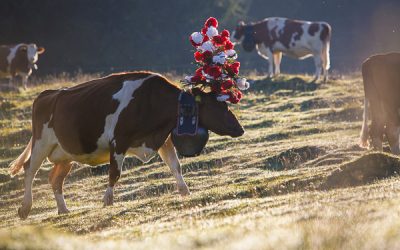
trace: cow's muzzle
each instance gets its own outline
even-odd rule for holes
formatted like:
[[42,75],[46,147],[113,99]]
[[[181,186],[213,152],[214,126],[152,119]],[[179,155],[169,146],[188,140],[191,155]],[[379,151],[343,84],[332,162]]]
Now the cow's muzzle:
[[238,137],[242,136],[243,135],[245,131],[243,127],[239,127],[241,128],[236,129],[231,133],[231,137],[235,138]]

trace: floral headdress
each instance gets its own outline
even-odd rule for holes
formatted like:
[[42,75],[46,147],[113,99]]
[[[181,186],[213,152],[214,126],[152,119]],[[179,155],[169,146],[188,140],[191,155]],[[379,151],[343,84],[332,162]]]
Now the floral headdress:
[[217,100],[222,101],[228,101],[235,104],[239,102],[242,96],[241,90],[246,90],[249,86],[249,84],[245,78],[239,78],[238,73],[239,75],[240,62],[237,61],[237,54],[234,49],[234,45],[230,40],[230,34],[228,30],[223,30],[220,34],[218,31],[218,21],[213,16],[207,19],[201,32],[193,32],[190,36],[190,42],[196,50],[194,54],[194,58],[198,67],[193,76],[185,76],[185,83],[192,86],[209,87],[214,92],[218,94]]

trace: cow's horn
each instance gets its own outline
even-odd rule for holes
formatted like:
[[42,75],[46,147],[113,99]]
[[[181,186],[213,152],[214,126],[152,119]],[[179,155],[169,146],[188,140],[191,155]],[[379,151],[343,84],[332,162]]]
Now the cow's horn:
[[217,100],[221,102],[223,102],[229,99],[230,97],[227,95],[219,95],[218,97],[217,95]]

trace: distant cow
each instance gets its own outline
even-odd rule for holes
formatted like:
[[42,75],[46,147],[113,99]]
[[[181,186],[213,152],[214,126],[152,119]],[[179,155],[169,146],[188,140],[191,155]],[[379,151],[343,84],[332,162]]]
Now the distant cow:
[[329,54],[331,33],[331,28],[329,24],[325,22],[312,22],[286,19],[288,18],[273,17],[275,18],[267,18],[258,22],[247,24],[240,22],[232,34],[232,38],[238,43],[242,43],[244,50],[251,51],[255,48],[260,56],[269,61],[269,76],[280,74],[280,66],[282,53],[292,58],[303,59],[313,55],[316,69],[314,80],[318,80],[322,71],[324,76],[324,81],[326,81],[328,76],[328,71],[330,67],[330,58]]
[[28,78],[31,74],[33,69],[37,69],[36,63],[38,59],[38,55],[42,54],[46,50],[42,47],[39,47],[35,44],[26,44],[22,43],[17,45],[0,45],[0,77],[9,77],[10,79],[9,83],[11,85],[17,75],[22,77],[23,85],[26,89],[27,85]]
[[[169,133],[176,127],[178,111],[178,98],[182,90],[160,75],[149,72],[132,72],[115,74],[88,82],[66,89],[44,91],[34,100],[32,112],[32,138],[24,151],[10,166],[11,174],[15,175],[23,166],[25,170],[25,193],[22,206],[18,211],[20,218],[27,218],[32,205],[32,182],[45,157],[55,165],[49,176],[57,204],[59,213],[68,213],[62,192],[64,179],[71,170],[71,160],[92,165],[110,162],[109,175],[109,185],[104,196],[104,205],[111,205],[113,201],[113,188],[120,176],[125,155],[133,155],[147,163],[157,151],[161,158],[170,168],[177,182],[177,186],[181,195],[189,195],[189,190],[183,179],[179,161]],[[225,102],[218,101],[215,93],[206,93],[198,89],[193,89],[192,93],[199,101],[199,123],[204,127],[220,135],[228,135],[234,137],[241,136],[244,132],[243,128]]]
[[[368,138],[371,137],[372,145],[374,149],[382,151],[382,147],[383,135],[386,134],[391,150],[393,154],[400,154],[399,142],[400,128],[400,53],[391,53],[387,54],[375,55],[365,60],[362,66],[362,72],[365,96],[364,103],[364,118],[361,133],[361,146],[365,147],[368,146]],[[371,123],[370,130],[368,130],[368,115],[371,114]]]

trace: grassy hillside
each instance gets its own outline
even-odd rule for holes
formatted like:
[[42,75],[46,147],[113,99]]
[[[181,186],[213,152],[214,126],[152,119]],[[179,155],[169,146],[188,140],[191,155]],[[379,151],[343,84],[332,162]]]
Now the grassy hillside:
[[246,130],[245,136],[235,139],[212,135],[203,155],[193,158],[181,159],[185,179],[192,193],[189,197],[181,198],[175,188],[175,182],[167,166],[157,157],[147,164],[141,164],[137,159],[126,159],[122,176],[116,188],[114,206],[103,208],[102,199],[108,181],[107,166],[92,167],[75,165],[65,184],[65,197],[71,213],[66,215],[58,215],[55,201],[47,178],[51,165],[46,163],[40,170],[34,184],[34,204],[29,218],[21,222],[16,212],[22,200],[23,175],[11,179],[7,173],[7,164],[22,151],[30,136],[31,101],[41,90],[76,84],[76,80],[53,79],[50,85],[43,84],[18,93],[2,93],[0,99],[0,248],[35,249],[110,249],[126,248],[137,249],[304,249],[360,249],[395,249],[400,247],[400,184],[397,174],[400,170],[400,159],[391,155],[371,152],[357,147],[362,115],[362,83],[359,76],[347,76],[321,84],[309,83],[311,77],[284,75],[273,81],[254,76],[254,83],[241,103],[232,107],[239,117]]

